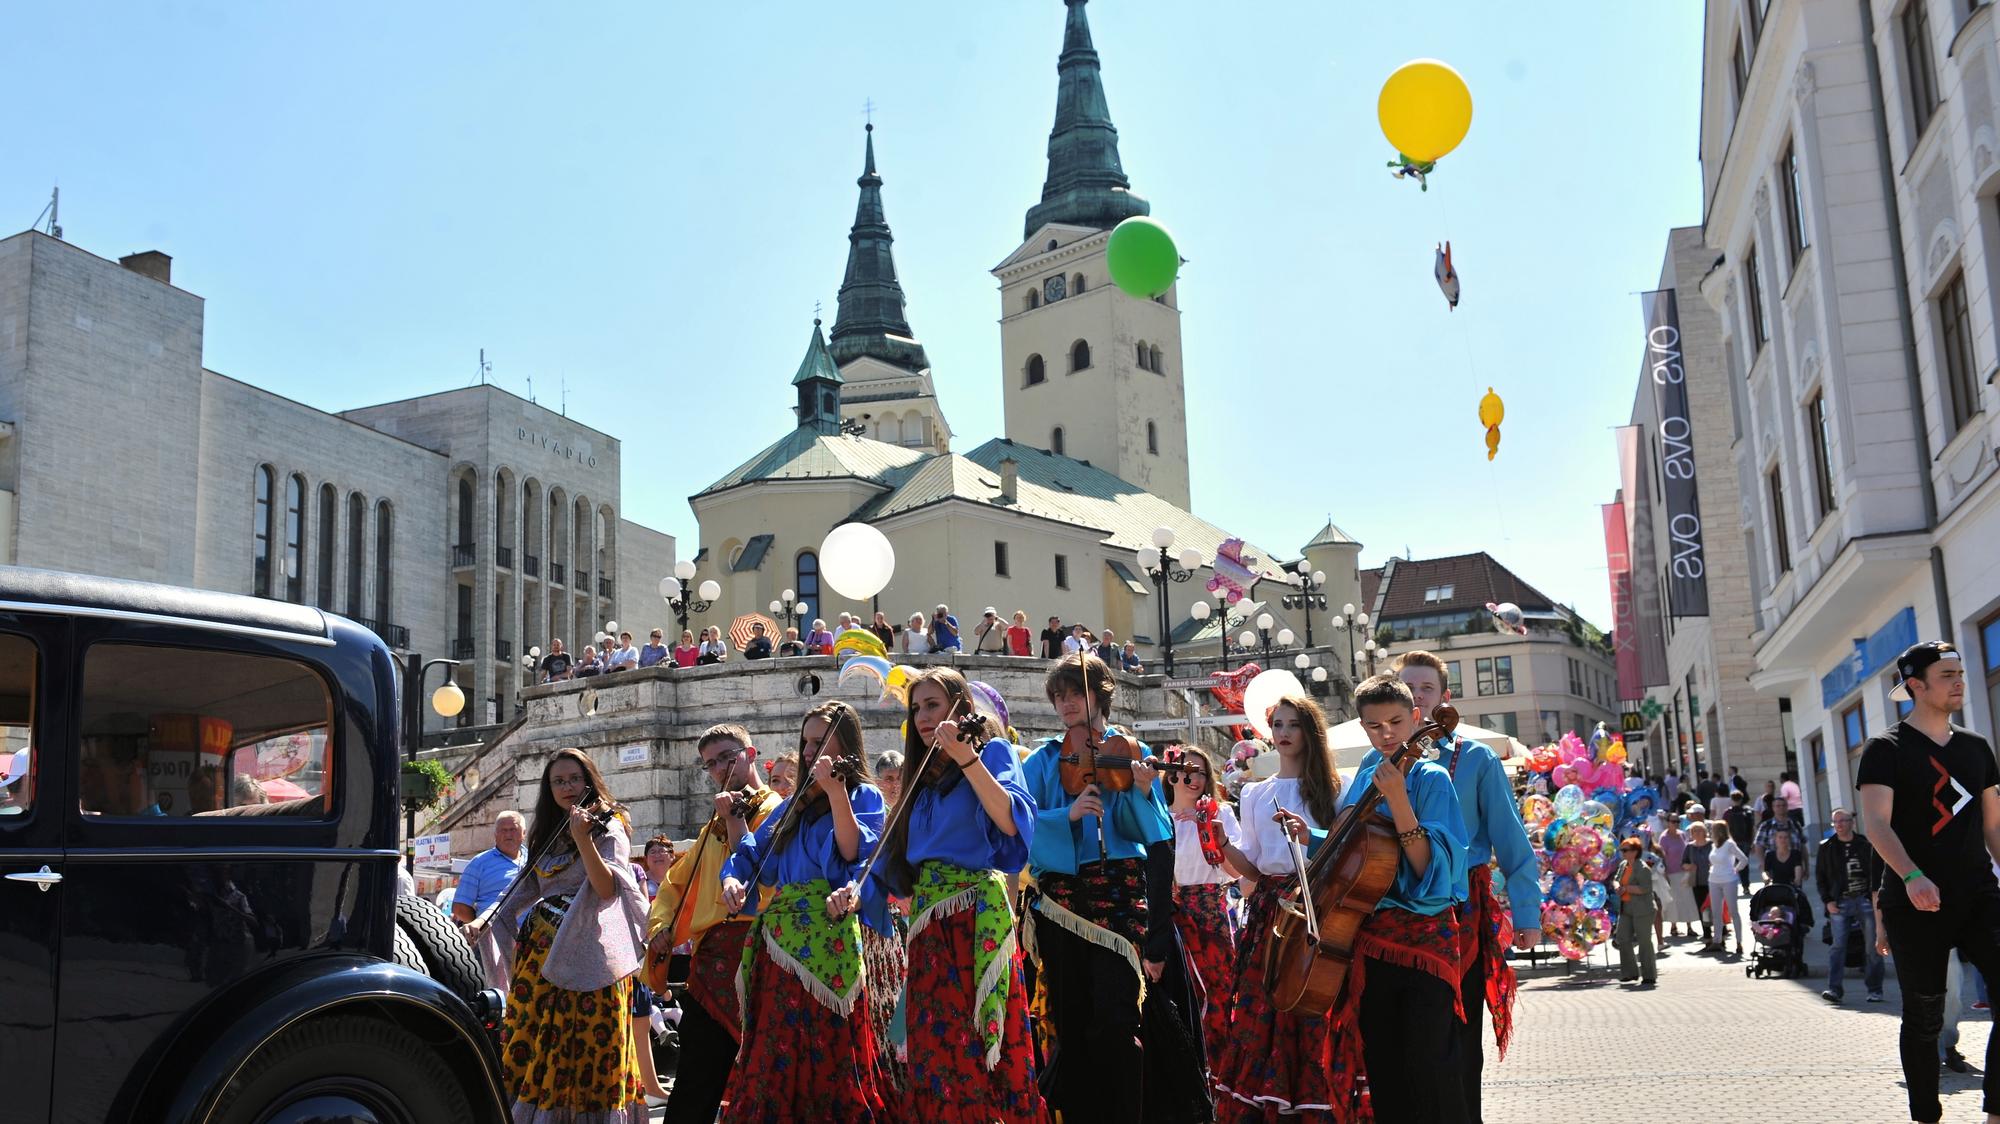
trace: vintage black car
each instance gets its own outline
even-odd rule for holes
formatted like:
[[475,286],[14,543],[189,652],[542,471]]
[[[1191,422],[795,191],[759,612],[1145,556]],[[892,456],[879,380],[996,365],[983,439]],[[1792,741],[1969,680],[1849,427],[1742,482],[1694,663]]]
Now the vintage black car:
[[462,942],[434,905],[398,895],[400,738],[398,666],[382,641],[359,625],[316,609],[263,599],[0,566],[0,1103],[2,1121],[498,1121],[505,1118],[493,1028],[498,1017]]

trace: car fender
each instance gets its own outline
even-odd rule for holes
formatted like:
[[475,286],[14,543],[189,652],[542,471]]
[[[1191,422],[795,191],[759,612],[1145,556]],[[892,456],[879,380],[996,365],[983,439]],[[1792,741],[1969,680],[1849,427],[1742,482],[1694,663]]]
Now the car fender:
[[221,993],[175,1037],[176,1045],[152,1070],[153,1080],[131,1119],[205,1122],[222,1092],[254,1055],[287,1028],[302,1020],[354,1007],[374,1006],[386,1009],[396,1019],[455,1037],[477,1060],[478,1080],[468,1082],[468,1099],[487,1120],[504,1121],[507,1116],[498,1055],[493,1039],[464,1001],[431,978],[389,962],[358,956],[326,956],[306,958]]

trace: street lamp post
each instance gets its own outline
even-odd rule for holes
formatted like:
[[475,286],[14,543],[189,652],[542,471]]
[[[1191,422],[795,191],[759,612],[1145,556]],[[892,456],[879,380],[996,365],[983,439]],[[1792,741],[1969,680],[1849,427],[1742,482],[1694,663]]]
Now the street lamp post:
[[[1170,611],[1168,599],[1169,583],[1184,583],[1190,580],[1204,562],[1200,551],[1191,547],[1182,550],[1176,558],[1167,553],[1174,545],[1175,535],[1170,527],[1160,526],[1152,532],[1152,545],[1137,551],[1138,563],[1159,592],[1159,624],[1165,674],[1171,678],[1173,671],[1173,654]],[[1205,614],[1194,610],[1206,608],[1205,604],[1198,601],[1190,613],[1202,620]]]
[[[1331,620],[1332,628],[1345,634],[1350,658],[1350,681],[1357,681],[1358,675],[1355,641],[1356,633],[1365,633],[1369,623],[1369,615],[1364,611],[1357,613],[1353,603],[1344,604],[1342,614],[1336,614]],[[1372,636],[1367,641],[1369,650],[1373,648]]]
[[1301,679],[1307,682],[1312,694],[1324,696],[1330,692],[1329,673],[1325,667],[1313,665],[1311,654],[1302,651],[1294,659],[1294,665]]
[[1288,574],[1288,581],[1294,591],[1282,596],[1282,605],[1287,609],[1303,609],[1304,613],[1306,647],[1313,647],[1312,618],[1314,611],[1323,611],[1328,606],[1324,594],[1319,592],[1325,585],[1327,580],[1325,572],[1313,570],[1309,559],[1301,559],[1297,564],[1295,573]]
[[[456,667],[461,661],[441,658],[425,661],[420,653],[409,653],[404,660],[403,730],[406,748],[406,761],[413,765],[417,761],[422,735],[422,684],[430,668],[437,666]],[[432,709],[441,717],[449,719],[461,713],[466,700],[463,690],[449,678],[430,697]],[[406,802],[406,845],[411,847],[406,859],[409,869],[414,869],[416,808]]]
[[1227,615],[1229,606],[1227,600],[1228,592],[1225,588],[1213,591],[1214,605],[1213,610],[1206,599],[1196,599],[1190,609],[1191,617],[1197,621],[1206,621],[1213,617],[1217,622],[1219,642],[1219,671],[1228,671],[1228,626]]
[[784,629],[792,626],[798,621],[802,621],[808,607],[798,599],[794,590],[786,589],[782,593],[780,598],[772,600],[767,607],[770,613],[777,619],[780,635],[777,639],[782,641]]
[[676,564],[674,574],[660,579],[659,592],[677,618],[683,632],[689,631],[690,615],[707,611],[719,597],[720,585],[712,579],[701,582],[698,588],[690,592],[688,587],[696,575],[696,567],[693,562],[684,560]]

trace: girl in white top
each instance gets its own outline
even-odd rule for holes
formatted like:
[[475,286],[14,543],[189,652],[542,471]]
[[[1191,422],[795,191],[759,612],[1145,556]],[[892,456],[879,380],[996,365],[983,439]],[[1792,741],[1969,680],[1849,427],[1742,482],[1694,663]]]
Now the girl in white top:
[[1270,739],[1279,756],[1276,776],[1244,786],[1241,801],[1241,842],[1225,850],[1227,861],[1255,885],[1236,964],[1253,966],[1235,980],[1225,1041],[1209,1055],[1216,1088],[1244,1105],[1281,1114],[1330,1112],[1330,1031],[1326,1019],[1275,1011],[1256,965],[1260,963],[1282,897],[1296,885],[1293,847],[1274,815],[1281,810],[1300,816],[1311,828],[1324,829],[1334,821],[1340,794],[1323,713],[1309,697],[1286,696],[1269,713]]
[[1235,927],[1227,890],[1236,877],[1226,853],[1241,844],[1242,833],[1230,805],[1221,801],[1212,761],[1198,747],[1170,746],[1161,754],[1175,835],[1175,924],[1207,999],[1201,1023],[1208,1057],[1220,1050],[1228,1029],[1229,1001],[1235,982]]
[[[1747,857],[1730,837],[1727,823],[1719,820],[1711,822],[1708,826],[1713,845],[1710,855],[1709,897],[1712,940],[1703,950],[1721,951],[1727,933],[1726,927],[1731,919],[1731,910],[1742,875],[1748,866]],[[1742,924],[1738,924],[1735,933],[1735,953],[1740,957],[1743,952],[1741,937]]]

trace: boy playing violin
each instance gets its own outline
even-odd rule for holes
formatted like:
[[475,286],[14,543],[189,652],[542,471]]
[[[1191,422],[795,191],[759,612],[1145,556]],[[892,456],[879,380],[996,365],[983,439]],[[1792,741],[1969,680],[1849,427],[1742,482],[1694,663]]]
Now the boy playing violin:
[[1211,1119],[1197,1015],[1173,922],[1173,831],[1148,747],[1107,724],[1115,688],[1107,664],[1085,651],[1053,664],[1044,685],[1066,728],[1065,736],[1043,740],[1022,765],[1025,786],[1037,806],[1028,862],[1036,882],[1023,925],[1025,944],[1036,961],[1043,1063],[1039,1082],[1049,1108],[1070,1121],[1203,1121]]

